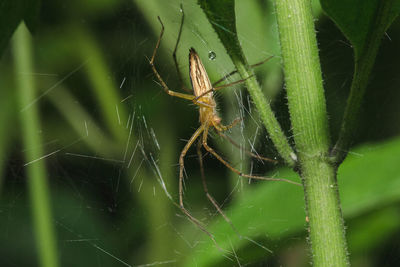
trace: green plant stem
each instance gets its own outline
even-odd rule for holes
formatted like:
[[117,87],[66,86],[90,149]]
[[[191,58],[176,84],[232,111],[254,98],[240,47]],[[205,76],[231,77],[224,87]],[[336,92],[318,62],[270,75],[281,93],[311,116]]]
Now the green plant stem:
[[275,3],[285,75],[286,86],[293,133],[299,160],[299,171],[303,181],[306,205],[306,210],[309,222],[309,231],[312,253],[312,259],[315,266],[347,266],[348,264],[344,225],[341,212],[336,177],[336,169],[328,159],[329,139],[329,134],[323,86],[316,39],[310,1],[304,0],[277,0]]
[[331,152],[331,155],[335,158],[335,162],[340,163],[344,160],[351,144],[353,137],[358,125],[358,120],[360,113],[360,109],[368,83],[382,37],[392,18],[391,14],[394,0],[389,0],[387,1],[383,1],[380,7],[377,11],[376,18],[373,29],[367,36],[364,47],[361,51],[355,50],[355,69],[349,96],[346,106],[344,116],[342,122],[338,140]]
[[25,110],[20,112],[21,131],[25,150],[25,160],[28,162],[26,167],[34,225],[35,232],[40,262],[40,266],[49,267],[54,267],[58,266],[58,260],[55,235],[52,222],[52,218],[50,204],[49,187],[47,181],[46,172],[43,159],[35,161],[44,155],[42,148],[42,142],[40,136],[40,127],[38,107],[37,103],[31,105],[36,97],[35,93],[33,69],[30,36],[25,24],[21,23],[16,32],[12,42],[13,52],[15,61],[16,83],[20,110]]

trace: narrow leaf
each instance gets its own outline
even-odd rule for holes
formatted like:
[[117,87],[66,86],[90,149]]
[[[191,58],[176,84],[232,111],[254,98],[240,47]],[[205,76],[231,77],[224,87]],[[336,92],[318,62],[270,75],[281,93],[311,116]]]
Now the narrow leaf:
[[[400,11],[400,1],[396,1],[388,0],[390,1],[370,0],[366,1],[362,0],[354,0],[350,1],[344,0],[321,0],[321,6],[327,14],[337,25],[346,37],[351,43],[358,54],[361,54],[362,50],[368,45],[368,39],[372,32],[380,27],[376,23],[383,23],[382,28],[381,36],[394,20]],[[391,2],[390,6],[385,14],[381,14],[381,11],[385,4],[389,3]],[[383,20],[378,16],[386,16]]]
[[0,0],[0,56],[2,55],[12,35],[22,20],[25,20],[25,23],[31,32],[37,26],[37,16],[39,12],[40,0]]

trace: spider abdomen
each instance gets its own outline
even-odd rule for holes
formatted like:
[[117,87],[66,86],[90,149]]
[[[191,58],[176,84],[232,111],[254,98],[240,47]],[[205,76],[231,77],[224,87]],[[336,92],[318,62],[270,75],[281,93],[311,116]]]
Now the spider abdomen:
[[207,73],[201,60],[194,48],[190,48],[189,57],[189,73],[192,86],[194,93],[196,97],[206,98],[210,98],[212,101],[213,94],[212,85],[209,78]]

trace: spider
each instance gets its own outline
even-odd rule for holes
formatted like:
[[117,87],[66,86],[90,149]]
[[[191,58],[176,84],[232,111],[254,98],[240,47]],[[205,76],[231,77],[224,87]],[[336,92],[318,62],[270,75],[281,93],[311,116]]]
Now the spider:
[[[184,162],[185,157],[188,151],[197,139],[201,139],[198,143],[197,150],[201,172],[203,187],[207,197],[217,210],[232,227],[237,232],[229,219],[223,212],[217,202],[209,192],[206,182],[203,166],[201,149],[202,147],[212,155],[229,169],[241,177],[252,179],[272,181],[283,181],[299,185],[299,184],[286,179],[274,178],[245,174],[235,168],[218,154],[215,150],[208,145],[207,141],[210,128],[214,129],[218,135],[227,139],[237,147],[241,147],[223,133],[234,126],[242,119],[238,118],[228,125],[222,124],[221,117],[217,114],[216,102],[214,98],[214,91],[240,83],[247,79],[244,79],[219,86],[214,86],[225,80],[236,71],[230,73],[212,85],[203,64],[199,56],[194,48],[190,48],[189,53],[189,75],[194,94],[182,93],[170,90],[169,88],[157,70],[154,63],[157,52],[159,48],[164,31],[164,26],[159,16],[157,17],[161,25],[161,31],[150,61],[151,68],[164,91],[168,94],[172,96],[189,100],[199,107],[199,116],[200,126],[189,139],[181,152],[179,159],[179,204],[176,204],[188,218],[210,237],[216,243],[212,234],[207,231],[201,222],[197,219],[185,208],[183,198]],[[176,58],[176,53],[179,41],[181,36],[184,17],[183,9],[181,7],[182,17],[179,32],[173,55],[174,62],[179,76],[180,74]],[[256,158],[277,163],[276,161],[253,154],[249,151],[244,151],[249,155]],[[266,60],[251,66],[253,67],[264,63]]]

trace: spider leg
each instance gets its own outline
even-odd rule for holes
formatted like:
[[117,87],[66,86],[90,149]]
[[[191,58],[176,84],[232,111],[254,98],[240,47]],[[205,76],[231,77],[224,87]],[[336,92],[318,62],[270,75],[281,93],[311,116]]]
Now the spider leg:
[[236,119],[232,121],[233,122],[228,125],[225,125],[227,126],[221,124],[215,125],[214,126],[217,130],[218,131],[223,132],[221,131],[226,131],[232,128],[238,124],[236,123],[238,123],[243,119],[241,118],[236,118]]
[[[234,71],[230,72],[230,73],[219,80],[213,83],[213,88],[203,93],[195,98],[195,100],[196,100],[205,95],[211,92],[215,91],[241,83],[254,76],[255,75],[252,75],[244,79],[243,79],[230,83],[219,86],[215,86],[225,80],[232,75],[238,72],[237,70]],[[258,63],[254,64],[250,66],[252,68],[263,64],[275,56],[271,56],[266,59]]]
[[180,167],[179,178],[179,207],[182,211],[189,219],[189,220],[202,230],[205,233],[209,236],[214,243],[218,249],[223,251],[218,245],[213,235],[208,231],[206,229],[201,222],[192,215],[190,213],[184,206],[183,199],[183,181],[184,175],[183,177],[184,163],[184,158],[187,152],[191,146],[204,130],[209,127],[207,124],[203,124],[198,128],[189,140],[183,149],[180,155],[179,162]]
[[229,130],[230,129],[236,125],[237,123],[241,121],[241,118],[237,118],[230,124],[225,126],[225,125],[218,124],[220,125],[214,125],[214,129],[215,128],[218,135],[224,138],[238,148],[242,150],[247,154],[252,157],[256,158],[260,160],[266,161],[274,163],[277,163],[277,161],[269,158],[263,157],[259,155],[255,154],[250,151],[249,151],[240,145],[236,143],[233,139],[223,133],[223,131]]
[[174,63],[181,87],[184,91],[189,92],[191,92],[191,90],[185,87],[183,81],[182,74],[179,68],[179,66],[176,55],[179,43],[180,43],[181,36],[183,28],[184,20],[185,15],[184,12],[182,4],[180,4],[180,9],[182,14],[180,26],[177,39],[173,53],[173,57]]
[[203,187],[205,192],[208,199],[222,216],[224,219],[231,227],[236,233],[240,238],[241,236],[229,218],[223,211],[220,206],[211,194],[209,193],[205,175],[204,172],[203,164],[202,151],[201,153],[202,142],[200,141],[197,146],[197,151],[200,168],[202,181]]
[[255,154],[252,152],[246,149],[234,141],[234,140],[217,129],[216,130],[217,134],[222,137],[229,141],[230,143],[239,149],[244,151],[247,154],[252,157],[257,159],[274,163],[278,163],[278,161],[276,160],[265,157]]
[[233,86],[233,85],[245,82],[246,80],[252,78],[250,77],[254,77],[254,75],[251,75],[243,79],[236,81],[226,84],[221,85],[216,87],[213,87],[213,91],[215,91],[228,87]]
[[202,97],[210,93],[224,88],[229,87],[233,85],[241,83],[254,76],[255,75],[252,75],[248,77],[244,79],[243,79],[227,84],[222,85],[217,87],[213,87],[212,89],[206,91],[199,95],[200,96],[195,97],[194,101],[196,101]]
[[300,186],[301,186],[301,184],[287,179],[258,176],[254,175],[244,174],[232,166],[217,153],[216,153],[214,149],[209,146],[208,146],[207,142],[208,132],[208,128],[205,128],[203,134],[203,138],[202,143],[204,148],[209,152],[214,155],[215,159],[216,158],[229,169],[234,172],[241,177],[252,179],[270,181],[282,181]]
[[164,31],[164,26],[159,16],[158,19],[162,27],[157,43],[152,55],[150,62],[149,62],[154,73],[161,85],[164,91],[169,95],[193,101],[196,97],[193,95],[181,93],[170,90],[165,82],[160,75],[155,67],[154,63],[157,52],[159,48]]
[[199,102],[195,95],[186,94],[170,90],[169,88],[157,70],[154,63],[157,52],[159,48],[164,31],[164,26],[159,16],[158,19],[162,27],[157,43],[152,55],[150,62],[149,62],[153,71],[157,79],[160,83],[164,91],[169,95],[181,98],[192,101],[195,104],[199,106],[206,107],[213,107],[208,104],[200,101]]
[[[213,83],[213,87],[218,84],[224,81],[231,76],[237,73],[239,71],[235,70],[231,72],[223,77],[219,80]],[[250,65],[250,68],[253,68],[263,64],[273,58],[275,56],[271,56],[267,58],[262,61],[252,65]]]
[[277,163],[277,161],[272,159],[260,156],[255,154],[250,151],[247,150],[238,144],[233,140],[222,132],[230,129],[236,125],[237,123],[241,121],[241,118],[237,118],[230,124],[225,126],[221,124],[217,125],[214,125],[214,129],[215,128],[218,135],[224,138],[238,148],[243,150],[244,152],[252,157],[265,161],[274,162],[272,163]]

